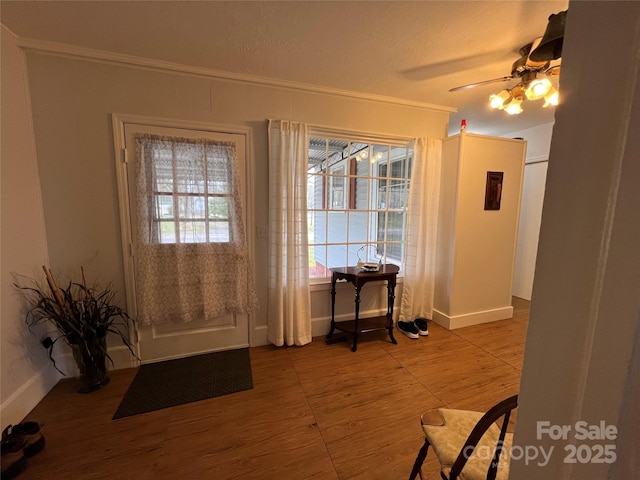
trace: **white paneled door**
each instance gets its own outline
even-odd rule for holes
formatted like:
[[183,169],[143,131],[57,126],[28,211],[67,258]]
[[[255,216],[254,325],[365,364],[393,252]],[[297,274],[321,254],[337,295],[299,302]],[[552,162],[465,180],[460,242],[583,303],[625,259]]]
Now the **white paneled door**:
[[[142,119],[136,117],[114,116],[114,129],[120,198],[120,210],[123,238],[125,280],[127,291],[127,300],[129,311],[136,312],[139,292],[136,292],[136,219],[136,146],[135,137],[139,134],[144,134],[175,138],[216,140],[234,143],[237,155],[237,170],[243,203],[245,230],[248,216],[245,206],[250,204],[247,200],[247,176],[248,172],[247,161],[250,130],[222,128],[196,124],[180,124]],[[139,327],[140,359],[145,363],[214,351],[245,347],[249,345],[249,316],[242,314],[227,314],[213,318],[200,318],[186,322],[178,320]],[[157,209],[171,221],[173,206],[170,201],[164,206],[161,198]],[[161,241],[167,243],[172,241],[170,236]]]

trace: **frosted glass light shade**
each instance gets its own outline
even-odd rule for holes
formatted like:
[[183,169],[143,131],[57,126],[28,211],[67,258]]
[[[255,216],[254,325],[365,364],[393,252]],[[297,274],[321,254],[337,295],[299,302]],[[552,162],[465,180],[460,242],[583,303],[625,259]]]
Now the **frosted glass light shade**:
[[514,99],[505,106],[504,109],[508,114],[512,115],[521,113],[523,110],[521,106],[522,101],[523,100],[514,98]]
[[505,104],[511,97],[511,93],[507,90],[503,90],[499,93],[490,95],[489,99],[490,101],[490,106],[495,109],[503,109]]
[[535,79],[530,82],[525,92],[526,97],[530,100],[534,100],[539,99],[543,97],[553,88],[551,82],[546,78],[539,79]]
[[559,93],[556,89],[552,87],[549,91],[544,97],[545,101],[543,105],[545,108],[551,105],[555,106],[558,105],[559,101]]

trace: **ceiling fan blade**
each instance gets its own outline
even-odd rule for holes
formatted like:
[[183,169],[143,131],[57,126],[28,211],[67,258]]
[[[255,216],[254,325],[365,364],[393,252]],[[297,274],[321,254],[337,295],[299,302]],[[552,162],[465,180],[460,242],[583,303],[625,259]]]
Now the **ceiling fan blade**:
[[507,81],[511,80],[515,77],[511,76],[506,76],[489,80],[482,81],[469,84],[461,86],[455,87],[449,90],[449,92],[453,92],[466,89],[474,88],[478,86]]
[[534,61],[546,61],[555,60],[561,57],[562,53],[563,41],[565,26],[566,22],[567,10],[555,14],[551,14],[548,19],[548,24],[539,45],[530,51],[529,58]]

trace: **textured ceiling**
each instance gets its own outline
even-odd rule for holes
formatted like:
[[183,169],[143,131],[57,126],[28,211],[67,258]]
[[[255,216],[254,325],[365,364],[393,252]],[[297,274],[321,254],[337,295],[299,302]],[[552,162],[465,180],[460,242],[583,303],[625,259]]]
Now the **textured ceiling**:
[[456,130],[461,118],[466,118],[471,132],[501,134],[553,121],[553,109],[542,109],[542,102],[524,102],[524,114],[512,117],[487,107],[488,96],[511,84],[495,84],[452,93],[447,91],[455,86],[508,75],[521,47],[544,33],[549,15],[567,9],[568,1],[425,1],[413,2],[391,1],[288,1],[284,2],[216,1],[17,1],[1,0],[0,21],[20,38],[43,40],[194,66],[386,96],[457,108],[451,119],[452,130]]

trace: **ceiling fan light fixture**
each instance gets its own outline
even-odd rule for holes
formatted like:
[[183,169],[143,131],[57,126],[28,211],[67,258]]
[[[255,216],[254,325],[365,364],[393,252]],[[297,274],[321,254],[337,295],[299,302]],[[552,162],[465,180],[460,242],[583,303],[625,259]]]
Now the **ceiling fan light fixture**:
[[559,74],[565,23],[567,10],[550,15],[548,24],[543,36],[535,39],[530,43],[520,48],[520,57],[512,64],[511,75],[452,88],[448,91],[454,91],[499,82],[518,79],[518,83],[511,88],[504,89],[498,93],[489,96],[489,104],[492,109],[502,110],[511,115],[523,113],[522,102],[527,101],[544,99],[544,107],[555,106],[559,104],[559,93],[547,77]]
[[522,101],[523,100],[518,98],[514,98],[504,107],[504,111],[511,115],[520,114],[523,110],[521,106]]
[[559,102],[559,92],[553,87],[550,88],[550,89],[544,97],[545,102],[543,105],[544,109],[545,108],[551,105],[553,106],[557,106]]
[[490,95],[489,99],[490,101],[490,106],[495,109],[500,109],[500,110],[504,109],[505,105],[510,101],[512,97],[510,92],[507,90],[503,90],[499,93]]
[[530,82],[525,92],[527,99],[532,100],[536,100],[545,97],[549,91],[553,88],[551,83],[549,79],[545,78],[538,79],[536,78]]

